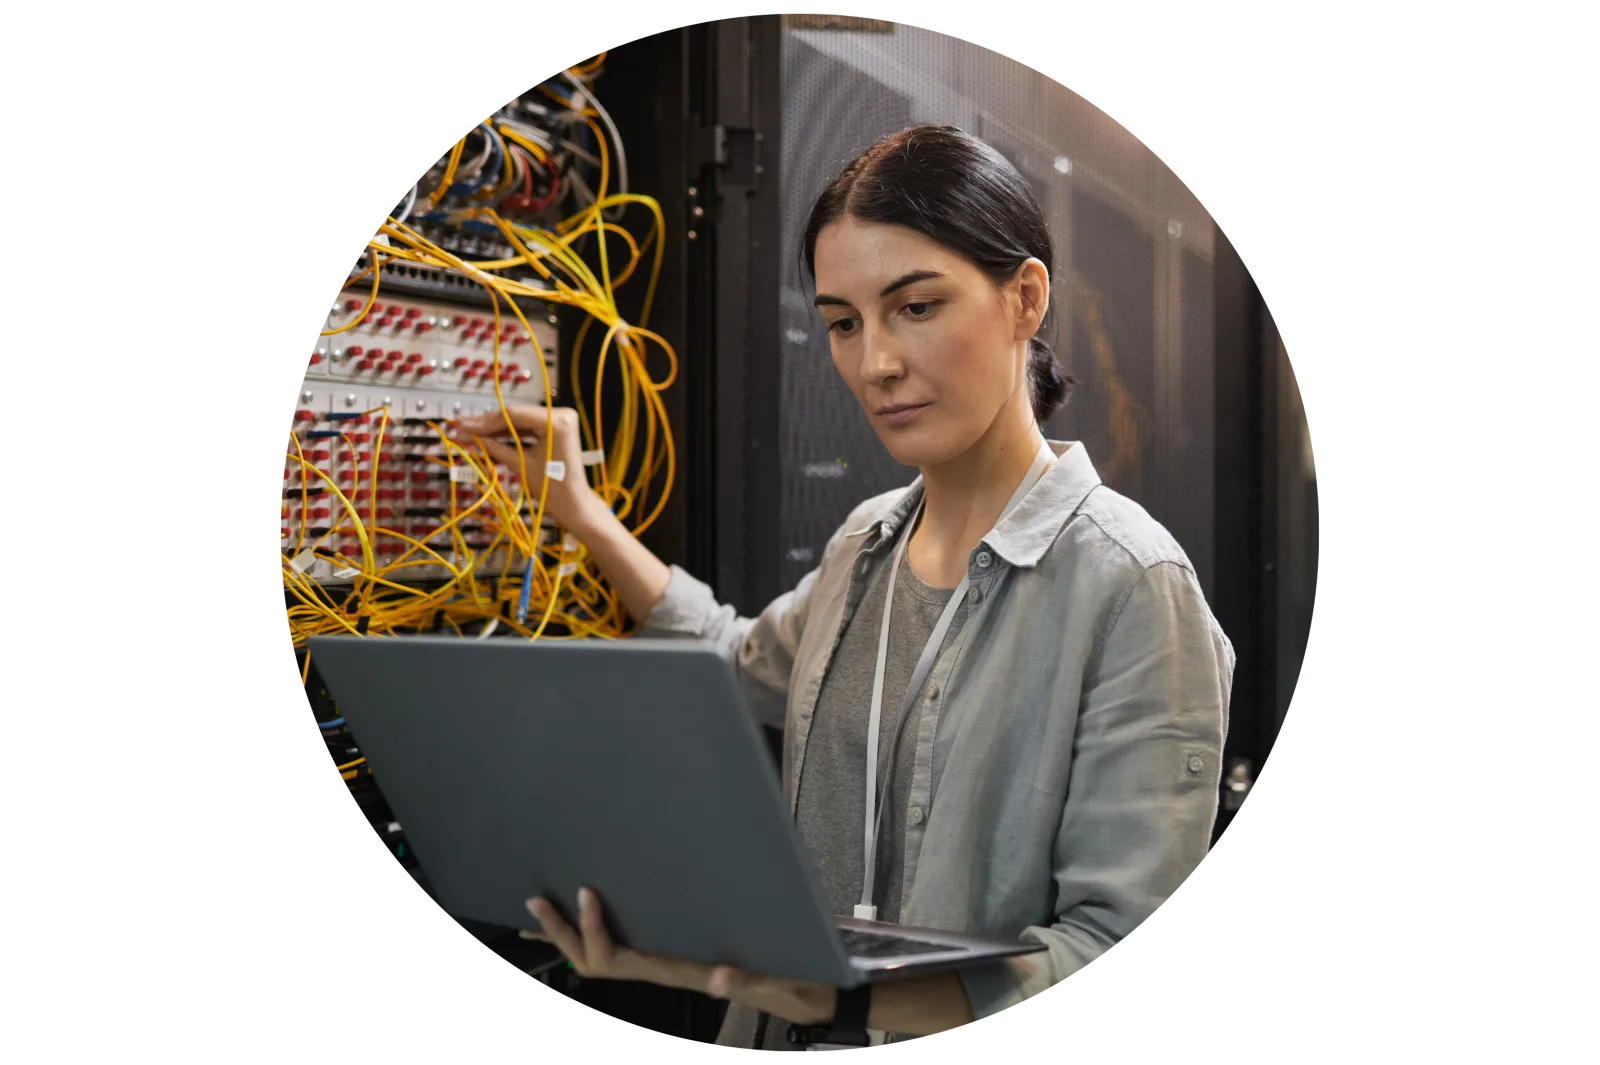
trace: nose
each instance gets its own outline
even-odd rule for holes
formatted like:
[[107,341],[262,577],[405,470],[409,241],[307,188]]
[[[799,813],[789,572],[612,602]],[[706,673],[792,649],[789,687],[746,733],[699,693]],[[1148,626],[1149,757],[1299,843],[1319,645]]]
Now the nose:
[[903,355],[900,345],[888,330],[864,325],[860,348],[861,354],[860,375],[866,383],[879,386],[898,378],[904,374]]

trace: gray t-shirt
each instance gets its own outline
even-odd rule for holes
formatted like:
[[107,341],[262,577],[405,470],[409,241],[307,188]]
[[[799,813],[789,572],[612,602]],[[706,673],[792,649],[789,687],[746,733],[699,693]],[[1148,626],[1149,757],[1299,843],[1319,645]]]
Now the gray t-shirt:
[[[850,917],[862,890],[866,741],[883,606],[890,567],[885,564],[872,575],[860,605],[844,631],[821,688],[804,767],[798,786],[797,828],[817,866],[832,913]],[[953,591],[926,585],[903,558],[895,584],[880,726],[878,783],[881,790],[889,770],[889,749],[901,717],[905,690],[916,663]],[[880,921],[898,922],[903,885],[905,826],[918,728],[914,720],[902,729],[878,846],[874,899]],[[732,1006],[718,1042],[751,1047],[757,1023],[756,1011]],[[768,1021],[761,1048],[787,1051],[787,1022],[774,1018]],[[958,633],[967,611],[965,602],[958,607],[939,652],[945,653]]]

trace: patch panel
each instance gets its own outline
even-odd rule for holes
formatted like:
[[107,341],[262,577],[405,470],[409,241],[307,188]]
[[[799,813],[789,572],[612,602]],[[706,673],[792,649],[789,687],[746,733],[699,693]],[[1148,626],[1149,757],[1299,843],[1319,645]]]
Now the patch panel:
[[[402,387],[362,393],[345,384],[307,376],[296,380],[296,395],[288,408],[288,423],[306,459],[344,492],[364,523],[420,540],[459,567],[465,561],[454,552],[452,537],[437,531],[450,513],[451,485],[446,469],[426,459],[448,455],[448,450],[429,423],[499,409],[492,395],[488,398]],[[285,509],[280,509],[278,539],[285,555],[295,556],[303,542],[308,548],[347,516],[337,498],[314,472],[307,476],[288,455],[294,449],[285,432],[279,482]],[[342,557],[342,563],[312,560],[306,574],[324,585],[349,584],[363,557],[360,536],[348,530],[327,537],[317,552]],[[399,584],[451,576],[447,567],[414,555],[388,577]],[[506,548],[478,556],[474,572],[493,578],[518,561]],[[372,543],[378,565],[394,563],[412,547],[397,536],[378,536]],[[479,553],[494,540],[476,517],[459,525],[468,549]],[[460,482],[453,487],[456,507],[467,510],[480,496],[479,486]],[[548,519],[541,530],[541,542],[556,542],[558,530]],[[498,464],[496,474],[505,486],[516,486],[513,473]],[[380,453],[377,448],[382,408],[390,411]],[[379,479],[373,484],[373,462]]]
[[384,390],[419,389],[451,396],[445,415],[470,410],[475,400],[495,400],[497,380],[502,394],[509,400],[543,401],[547,373],[552,396],[560,389],[555,314],[542,304],[521,307],[531,331],[503,306],[497,331],[493,311],[406,297],[387,299],[381,289],[378,298],[363,316],[368,295],[349,290],[331,310],[322,330],[344,330],[321,338],[311,354],[306,373],[308,387],[346,385],[344,396]]

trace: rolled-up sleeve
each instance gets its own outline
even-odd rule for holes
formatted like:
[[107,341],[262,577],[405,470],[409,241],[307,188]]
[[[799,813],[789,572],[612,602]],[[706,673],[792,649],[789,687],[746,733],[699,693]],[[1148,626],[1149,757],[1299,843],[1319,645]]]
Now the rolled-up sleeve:
[[1234,661],[1233,649],[1213,618],[1191,569],[1176,562],[1160,562],[1146,568],[1115,609],[1099,653],[1085,676],[1064,809],[1053,852],[1056,919],[1051,925],[1028,927],[1021,937],[1045,943],[1047,950],[961,974],[976,1018],[988,1016],[1061,981],[1118,942],[1165,901],[1206,855],[1215,818]]
[[741,617],[733,607],[719,602],[710,587],[674,564],[664,593],[636,634],[648,638],[691,638],[709,643],[734,662],[753,716],[761,723],[776,728],[783,728],[791,674],[804,629],[812,592],[822,568],[830,563],[841,542],[840,532],[830,539],[820,565],[803,577],[796,588],[779,596],[755,618]]

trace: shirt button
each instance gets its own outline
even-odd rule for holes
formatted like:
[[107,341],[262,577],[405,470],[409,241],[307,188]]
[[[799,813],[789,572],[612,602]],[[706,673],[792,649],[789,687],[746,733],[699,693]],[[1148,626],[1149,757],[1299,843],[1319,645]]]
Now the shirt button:
[[974,604],[978,604],[982,598],[982,592],[980,588],[976,587],[972,587],[969,591],[968,596],[969,603]]
[[1204,765],[1203,759],[1198,755],[1191,755],[1187,763],[1188,769],[1192,772],[1197,773],[1201,771]]
[[935,700],[939,697],[940,690],[938,685],[936,683],[929,688],[928,697],[930,701]]
[[976,560],[977,565],[981,568],[988,568],[992,562],[992,556],[986,551],[978,553]]
[[924,814],[923,809],[919,806],[913,806],[909,812],[909,819],[911,824],[916,825],[920,825],[924,818]]

